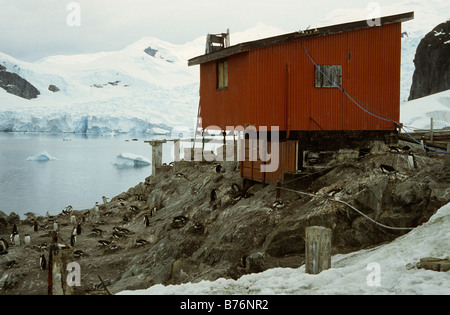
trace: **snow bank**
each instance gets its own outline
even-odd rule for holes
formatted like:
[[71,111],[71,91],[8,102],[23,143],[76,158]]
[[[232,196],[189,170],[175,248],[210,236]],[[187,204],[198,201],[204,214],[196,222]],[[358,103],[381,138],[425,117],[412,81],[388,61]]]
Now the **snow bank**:
[[[119,293],[119,295],[249,295],[270,295],[333,294],[364,295],[378,294],[394,295],[450,295],[450,272],[440,272],[418,269],[413,266],[425,257],[448,258],[450,254],[450,203],[440,209],[428,222],[390,243],[376,248],[343,255],[332,256],[332,269],[325,271],[318,275],[312,275],[306,274],[304,265],[298,269],[280,268],[272,269],[262,273],[244,276],[235,281],[223,279],[169,286],[155,285],[146,290],[126,291]],[[374,270],[371,266],[379,266],[380,280],[379,285],[374,279]]]
[[39,154],[40,155],[32,156],[27,158],[27,161],[45,161],[56,160],[56,158],[50,155],[47,151],[44,151]]
[[142,167],[151,165],[151,161],[145,157],[137,155],[130,153],[124,153],[117,155],[116,160],[117,161],[113,164],[119,167]]
[[431,118],[433,118],[434,129],[441,129],[446,127],[450,127],[450,90],[449,90],[407,102],[401,105],[401,122],[405,125],[420,129],[430,129]]

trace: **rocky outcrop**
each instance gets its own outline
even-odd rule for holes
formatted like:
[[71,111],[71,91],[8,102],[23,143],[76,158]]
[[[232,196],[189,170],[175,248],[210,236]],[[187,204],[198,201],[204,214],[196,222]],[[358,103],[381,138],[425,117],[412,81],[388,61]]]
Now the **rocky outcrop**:
[[[406,152],[396,154],[388,151],[376,154],[369,153],[362,158],[343,162],[315,174],[313,179],[307,179],[307,174],[282,186],[287,189],[306,192],[317,197],[286,190],[281,191],[282,206],[275,204],[277,185],[244,185],[236,164],[226,162],[218,173],[213,163],[181,162],[157,169],[157,177],[152,176],[100,206],[98,210],[90,209],[73,212],[83,229],[73,250],[83,251],[81,257],[74,258],[82,267],[82,285],[80,293],[94,294],[103,288],[97,277],[101,276],[110,292],[115,293],[125,290],[144,289],[156,284],[176,284],[223,278],[238,278],[245,274],[261,272],[271,268],[282,267],[297,268],[304,263],[305,241],[305,229],[310,226],[323,226],[332,229],[332,254],[346,253],[388,242],[408,232],[388,229],[368,220],[366,216],[384,225],[394,227],[415,227],[427,221],[437,210],[450,201],[450,178],[441,175],[446,172],[443,157],[418,150],[416,154],[419,168],[409,170]],[[31,217],[18,225],[19,232],[32,234],[33,243],[31,248],[11,246],[7,255],[0,256],[0,272],[8,281],[0,285],[0,294],[46,294],[47,273],[39,269],[37,262],[41,253],[48,254],[47,247],[40,244],[49,244],[48,231],[53,228],[53,221],[58,221],[61,236],[66,242],[73,231],[69,215],[60,214],[54,218],[38,218],[40,232],[34,232]],[[0,236],[8,239],[12,222],[18,222],[14,215],[5,219],[8,223],[7,231],[0,228]],[[381,171],[380,164],[393,166],[397,172],[389,175]],[[18,264],[7,269],[7,262],[14,258]],[[349,205],[361,211],[356,213]],[[145,224],[147,215],[149,224]]]
[[416,69],[413,76],[413,81],[410,93],[409,100],[413,100],[450,89],[450,21],[440,24],[424,37],[418,46],[414,61]]
[[17,74],[6,71],[6,68],[2,66],[0,69],[0,87],[7,91],[9,93],[29,100],[35,98],[40,94],[39,90],[26,80],[21,77]]

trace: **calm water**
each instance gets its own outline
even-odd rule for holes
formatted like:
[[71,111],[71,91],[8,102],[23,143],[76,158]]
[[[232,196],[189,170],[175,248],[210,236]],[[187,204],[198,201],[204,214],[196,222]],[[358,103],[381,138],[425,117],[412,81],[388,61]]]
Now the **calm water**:
[[[123,153],[130,153],[146,157],[151,160],[151,146],[143,141],[157,138],[133,136],[139,141],[132,141],[132,136],[126,135],[111,137],[75,135],[24,134],[10,133],[0,133],[0,210],[8,214],[14,211],[23,218],[23,214],[27,212],[43,215],[48,211],[52,214],[60,213],[66,206],[70,205],[76,210],[92,208],[95,202],[102,203],[102,195],[111,198],[125,191],[143,181],[151,174],[152,170],[151,166],[139,167],[126,167],[117,165],[116,155]],[[57,160],[43,161],[28,161],[27,158],[39,155],[44,150]],[[164,145],[163,162],[168,163],[173,161],[171,145]]]

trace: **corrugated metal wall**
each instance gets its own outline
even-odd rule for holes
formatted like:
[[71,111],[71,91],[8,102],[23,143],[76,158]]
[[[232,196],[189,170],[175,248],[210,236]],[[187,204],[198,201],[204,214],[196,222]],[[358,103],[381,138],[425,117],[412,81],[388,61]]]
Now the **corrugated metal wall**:
[[359,103],[375,114],[395,121],[399,121],[400,88],[401,23],[387,25],[326,36],[316,37],[254,50],[228,57],[228,90],[216,90],[216,62],[201,64],[201,115],[204,127],[214,125],[223,129],[227,126],[279,126],[281,130],[394,130],[394,124],[374,118],[360,109],[337,88],[315,88],[314,83],[315,66],[306,55],[302,45],[306,48],[318,65],[342,65],[342,87]]

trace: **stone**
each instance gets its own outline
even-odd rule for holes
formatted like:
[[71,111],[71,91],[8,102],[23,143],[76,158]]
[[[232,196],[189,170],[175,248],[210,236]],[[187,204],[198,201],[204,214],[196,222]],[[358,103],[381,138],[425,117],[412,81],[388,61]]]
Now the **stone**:
[[423,269],[441,272],[446,272],[450,270],[450,259],[442,259],[429,257],[427,258],[422,258],[419,263],[418,266],[419,269]]
[[53,85],[49,85],[48,90],[52,91],[53,92],[59,92],[60,90],[57,86]]

